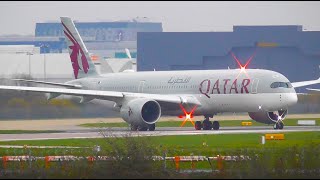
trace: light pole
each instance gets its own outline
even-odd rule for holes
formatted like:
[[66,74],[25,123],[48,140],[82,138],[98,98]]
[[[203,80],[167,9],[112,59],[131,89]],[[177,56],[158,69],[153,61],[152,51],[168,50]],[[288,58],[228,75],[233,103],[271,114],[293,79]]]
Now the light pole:
[[27,55],[29,55],[29,76],[31,79],[31,58],[30,60],[31,56],[32,54],[33,56],[33,53],[27,52]]
[[46,57],[44,52],[44,81],[46,81]]
[[46,56],[45,55],[47,51],[46,49],[49,48],[49,45],[45,44],[41,44],[40,48],[41,47],[44,48],[44,82],[46,79]]

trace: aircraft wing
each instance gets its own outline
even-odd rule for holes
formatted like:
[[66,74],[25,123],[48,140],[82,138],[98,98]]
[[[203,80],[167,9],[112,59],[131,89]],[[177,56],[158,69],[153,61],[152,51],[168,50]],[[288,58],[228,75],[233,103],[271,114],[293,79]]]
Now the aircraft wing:
[[36,83],[49,85],[53,85],[65,87],[70,88],[81,89],[81,85],[68,84],[62,83],[51,82],[43,81],[30,80],[26,79],[10,79],[14,81],[30,82]]
[[54,93],[67,95],[82,96],[88,96],[93,98],[114,101],[120,101],[126,98],[150,98],[161,102],[178,103],[176,104],[182,103],[186,103],[190,104],[201,105],[199,101],[197,99],[190,95],[164,95],[158,94],[136,93],[125,92],[111,91],[90,90],[80,89],[73,89],[57,88],[37,87],[15,86],[0,86],[0,90],[4,90],[27,91],[31,92]]
[[312,91],[318,93],[320,93],[320,89],[316,89],[306,88],[307,90]]
[[320,78],[316,80],[305,81],[299,82],[295,82],[291,83],[294,88],[301,87],[309,85],[316,84],[320,83]]

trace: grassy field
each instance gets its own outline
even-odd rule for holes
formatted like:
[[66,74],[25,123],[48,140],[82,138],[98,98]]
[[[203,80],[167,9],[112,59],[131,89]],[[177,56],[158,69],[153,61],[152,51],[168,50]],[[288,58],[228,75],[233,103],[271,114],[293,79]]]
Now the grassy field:
[[28,134],[43,133],[59,133],[64,131],[48,130],[0,130],[0,134]]
[[[204,135],[196,135],[166,136],[160,136],[152,137],[154,136],[144,137],[129,137],[115,138],[111,140],[111,138],[83,139],[73,139],[51,140],[38,140],[18,141],[0,142],[0,145],[21,145],[44,146],[70,146],[89,147],[93,147],[96,145],[100,145],[102,150],[101,153],[108,153],[107,151],[111,148],[112,144],[117,142],[121,143],[129,138],[135,139],[144,142],[145,140],[149,144],[159,149],[166,150],[169,154],[174,155],[178,154],[181,155],[190,155],[190,153],[208,156],[217,151],[222,151],[230,149],[236,150],[248,148],[260,149],[263,148],[288,148],[296,146],[304,146],[312,144],[320,144],[320,132],[285,132],[285,140],[267,140],[263,146],[261,143],[261,137],[265,134],[226,134]],[[0,149],[0,156],[1,156],[10,152],[5,153],[5,149]],[[91,153],[92,151],[85,150]]]
[[[241,126],[241,122],[252,122],[252,126],[266,126],[266,124],[260,123],[253,120],[223,120],[219,121],[221,127],[234,126]],[[91,123],[81,124],[78,126],[87,127],[98,127],[102,128],[107,127],[128,127],[128,125],[126,122],[116,123],[107,123],[103,122],[101,123]],[[181,119],[181,121],[172,120],[170,121],[164,121],[158,122],[156,123],[156,127],[180,127],[183,121],[183,119]],[[284,122],[285,126],[298,126],[298,120],[301,120],[301,118],[296,118],[298,119],[286,119]],[[313,118],[309,119],[305,118],[304,120],[314,120],[316,121],[316,125],[320,125],[320,118]],[[190,122],[186,122],[184,126],[185,127],[193,127],[192,123]]]
[[[260,142],[263,135],[259,133],[253,134],[226,134],[204,135],[157,136],[139,137],[132,137],[129,133],[126,137],[110,138],[83,139],[43,140],[21,141],[0,142],[0,145],[10,145],[59,146],[76,146],[85,147],[82,149],[32,149],[0,148],[0,156],[11,155],[29,155],[37,156],[60,155],[92,156],[99,155],[104,155],[116,157],[129,157],[128,159],[109,162],[98,161],[91,165],[88,161],[50,162],[50,169],[46,168],[44,161],[8,163],[7,168],[15,170],[20,173],[9,174],[4,177],[30,177],[37,178],[41,177],[46,178],[52,177],[83,178],[98,178],[107,177],[124,178],[137,177],[144,178],[148,177],[177,178],[239,178],[312,178],[319,177],[320,157],[320,132],[285,132],[285,140],[267,140],[263,146]],[[236,156],[241,155],[245,155],[253,158],[248,161],[241,161],[237,162],[227,161],[223,161],[223,170],[216,173],[190,173],[186,174],[176,173],[175,161],[167,161],[165,162],[144,160],[144,157],[150,157],[150,155],[162,155],[169,156],[181,156],[198,155],[205,156],[228,155]],[[201,161],[194,164],[195,169],[219,169],[220,165],[217,161],[212,161],[211,164],[206,161]],[[180,170],[191,169],[192,165],[190,162],[180,162]],[[101,152],[96,153],[92,150],[95,145],[101,145]],[[166,171],[163,171],[163,164],[166,164]],[[21,171],[22,166],[29,168]],[[0,163],[0,169],[3,168],[3,163]]]

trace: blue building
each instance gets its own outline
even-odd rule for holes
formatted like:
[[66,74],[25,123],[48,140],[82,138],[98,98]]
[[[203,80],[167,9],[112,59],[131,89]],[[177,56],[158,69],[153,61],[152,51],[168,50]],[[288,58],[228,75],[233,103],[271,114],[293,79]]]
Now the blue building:
[[[137,41],[137,32],[162,32],[162,23],[154,22],[138,22],[134,20],[133,21],[105,22],[75,22],[75,26],[76,26],[79,32],[89,51],[99,56],[104,58],[115,57],[117,53],[123,52],[125,48],[130,49],[132,53],[136,53]],[[35,36],[38,37],[58,37],[64,39],[63,29],[61,23],[57,21],[57,23],[36,23]],[[60,47],[59,52],[66,48],[66,44],[64,40],[63,40],[59,47]],[[52,49],[56,49],[55,45]]]
[[[138,33],[137,58],[137,71],[166,70],[164,71],[173,70],[220,69],[235,68],[239,67],[235,59],[236,58],[244,65],[248,59],[253,58],[247,68],[254,68],[274,70],[283,74],[291,81],[301,81],[315,79],[320,76],[320,31],[303,31],[301,26],[293,26],[233,26],[233,32],[144,32]],[[305,89],[299,89],[298,92],[305,92]],[[319,85],[315,85],[311,87],[319,87]]]
[[[75,22],[75,26],[76,26],[89,51],[102,57],[114,57],[116,52],[122,52],[126,48],[130,49],[132,53],[136,53],[137,41],[137,32],[162,32],[162,23],[158,22],[142,22],[134,20],[130,21],[108,22]],[[33,45],[40,48],[40,53],[58,53],[67,52],[66,44],[62,26],[60,22],[55,22],[51,23],[36,23],[35,33],[35,37],[0,37],[0,45]]]
[[[75,26],[76,26],[82,38],[86,39],[89,41],[137,41],[137,32],[162,32],[162,23],[150,22],[139,22],[135,21],[131,22],[123,22],[75,22]],[[55,23],[36,23],[35,36],[38,37],[64,37],[62,26],[60,22]]]
[[55,53],[62,53],[62,50],[66,48],[66,44],[64,38],[54,37],[0,37],[0,45],[33,45],[36,47],[40,47],[40,53],[50,53],[48,52]]

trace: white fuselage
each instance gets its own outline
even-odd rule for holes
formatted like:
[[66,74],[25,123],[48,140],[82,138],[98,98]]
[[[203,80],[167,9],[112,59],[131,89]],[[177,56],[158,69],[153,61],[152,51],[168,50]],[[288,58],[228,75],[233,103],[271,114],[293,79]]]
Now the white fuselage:
[[[198,71],[194,70],[186,71],[163,71],[139,72],[117,73],[107,74],[96,77],[73,80],[69,83],[81,85],[85,89],[142,93],[154,94],[181,95],[189,97],[187,101],[195,98],[202,104],[195,110],[195,115],[200,115],[211,114],[221,112],[248,112],[271,111],[286,109],[297,102],[297,96],[295,91],[286,77],[279,73],[273,71],[257,69],[249,69],[244,72],[239,69],[233,69],[231,70],[208,70]],[[181,112],[179,106],[170,106],[168,103],[168,106],[162,106],[162,115],[176,115]],[[284,84],[289,86],[271,87],[271,84],[277,82]],[[189,110],[194,108],[190,105]]]

